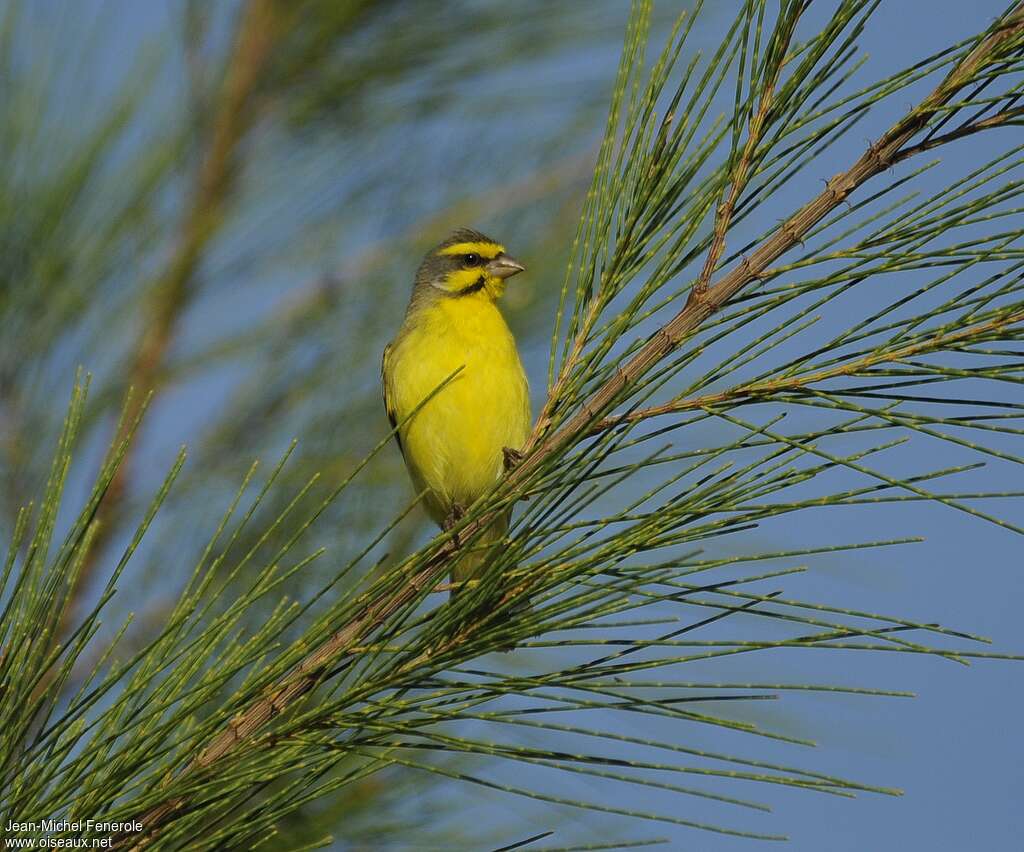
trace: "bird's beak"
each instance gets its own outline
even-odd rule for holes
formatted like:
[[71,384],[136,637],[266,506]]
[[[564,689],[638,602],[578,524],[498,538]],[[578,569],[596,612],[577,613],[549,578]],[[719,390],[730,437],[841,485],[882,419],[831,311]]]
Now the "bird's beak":
[[513,258],[503,254],[490,261],[486,266],[487,274],[501,279],[505,279],[515,275],[525,270],[524,266]]

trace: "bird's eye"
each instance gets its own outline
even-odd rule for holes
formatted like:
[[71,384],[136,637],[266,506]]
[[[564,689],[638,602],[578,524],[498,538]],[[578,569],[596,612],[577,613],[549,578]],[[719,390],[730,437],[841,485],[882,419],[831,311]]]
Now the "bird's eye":
[[481,259],[480,255],[473,253],[469,253],[464,256],[464,261],[465,265],[471,267],[480,265]]

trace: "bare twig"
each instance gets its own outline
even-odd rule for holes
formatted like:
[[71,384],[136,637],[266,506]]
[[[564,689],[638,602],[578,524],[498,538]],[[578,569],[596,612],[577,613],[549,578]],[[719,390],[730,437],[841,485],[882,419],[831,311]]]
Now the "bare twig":
[[744,148],[729,177],[727,188],[723,188],[723,199],[716,209],[713,238],[702,271],[691,292],[690,299],[701,298],[705,292],[725,249],[727,233],[731,224],[736,205],[749,180],[751,167],[766,128],[766,122],[775,98],[776,87],[796,25],[804,8],[788,17],[779,33],[779,39],[774,58],[774,65],[766,73],[756,113],[751,117],[747,139]]
[[896,362],[919,355],[936,351],[1019,322],[1024,322],[1024,312],[1017,312],[1009,315],[945,334],[941,334],[890,351],[875,353],[854,361],[793,378],[764,380],[734,387],[720,392],[684,399],[680,399],[630,412],[623,415],[607,417],[594,424],[591,432],[595,433],[627,423],[635,423],[657,416],[704,408],[744,399],[756,400],[773,394],[804,389],[816,383],[836,378],[855,376],[876,365]]
[[894,163],[903,161],[919,154],[982,131],[1002,126],[1007,126],[1020,123],[1024,118],[1024,107],[1018,107],[999,112],[987,118],[968,123],[947,133],[927,139],[921,143],[904,148],[894,159]]

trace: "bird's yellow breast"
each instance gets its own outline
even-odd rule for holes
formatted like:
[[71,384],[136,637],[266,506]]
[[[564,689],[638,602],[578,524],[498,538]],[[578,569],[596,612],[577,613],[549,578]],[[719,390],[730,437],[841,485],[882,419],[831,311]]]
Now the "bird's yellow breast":
[[411,312],[384,361],[385,391],[395,418],[401,423],[451,374],[462,370],[419,409],[399,431],[403,452],[416,488],[429,488],[428,509],[436,522],[441,523],[456,502],[464,508],[492,487],[503,474],[503,448],[520,449],[527,439],[531,420],[526,378],[511,333],[502,316],[485,290],[465,296],[439,298]]

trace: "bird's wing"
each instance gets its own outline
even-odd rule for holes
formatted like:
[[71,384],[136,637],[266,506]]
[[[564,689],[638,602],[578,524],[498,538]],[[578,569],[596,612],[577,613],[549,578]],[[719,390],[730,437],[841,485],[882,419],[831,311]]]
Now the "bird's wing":
[[[388,368],[388,359],[391,352],[391,344],[388,344],[385,348],[383,353],[381,367],[381,383],[383,400],[388,419],[393,429],[397,428],[398,422],[392,400],[393,396]],[[404,460],[404,449],[402,445],[400,434],[396,430],[395,435],[395,439],[402,454]]]

